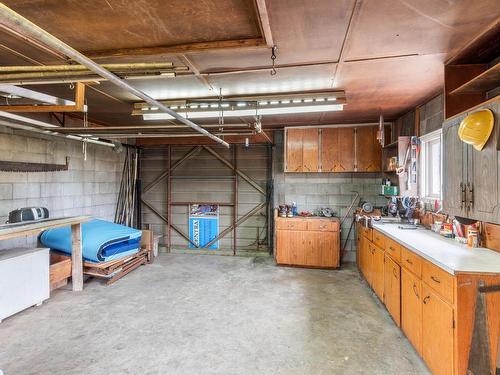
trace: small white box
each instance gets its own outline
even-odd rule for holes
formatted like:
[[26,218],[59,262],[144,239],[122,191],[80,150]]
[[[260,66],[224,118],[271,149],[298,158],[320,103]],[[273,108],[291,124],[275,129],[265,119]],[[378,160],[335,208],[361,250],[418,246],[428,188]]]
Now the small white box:
[[36,248],[32,249],[10,249],[0,251],[0,321],[14,314],[34,305],[38,305],[50,297],[50,288],[49,273],[50,257],[48,248]]

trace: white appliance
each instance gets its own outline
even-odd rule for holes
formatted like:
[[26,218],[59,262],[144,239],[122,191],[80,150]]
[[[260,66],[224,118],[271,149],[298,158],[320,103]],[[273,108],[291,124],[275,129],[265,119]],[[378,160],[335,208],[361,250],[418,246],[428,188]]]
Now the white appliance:
[[31,249],[10,249],[0,251],[0,323],[3,319],[34,305],[40,305],[44,300],[48,299],[50,294],[49,269],[50,257],[48,248],[35,248]]

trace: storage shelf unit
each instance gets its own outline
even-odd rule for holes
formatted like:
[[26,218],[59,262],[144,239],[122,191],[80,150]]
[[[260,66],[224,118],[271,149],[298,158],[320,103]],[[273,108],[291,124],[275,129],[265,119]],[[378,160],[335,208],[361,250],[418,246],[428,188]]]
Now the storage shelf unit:
[[444,68],[445,78],[445,119],[449,119],[479,105],[484,104],[493,98],[498,93],[492,94],[492,91],[500,86],[500,65],[499,61],[500,53],[500,46],[498,42],[500,38],[500,22],[496,21],[457,53],[454,57],[447,61]]

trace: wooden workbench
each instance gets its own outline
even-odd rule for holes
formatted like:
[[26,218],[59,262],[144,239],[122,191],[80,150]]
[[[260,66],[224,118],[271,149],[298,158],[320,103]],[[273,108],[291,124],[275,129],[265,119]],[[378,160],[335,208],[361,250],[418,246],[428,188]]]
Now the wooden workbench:
[[72,285],[73,291],[83,291],[83,264],[82,253],[81,230],[81,223],[88,221],[91,217],[85,216],[72,217],[31,221],[10,224],[0,225],[0,240],[15,238],[26,236],[35,236],[46,230],[66,226],[71,226],[72,240]]

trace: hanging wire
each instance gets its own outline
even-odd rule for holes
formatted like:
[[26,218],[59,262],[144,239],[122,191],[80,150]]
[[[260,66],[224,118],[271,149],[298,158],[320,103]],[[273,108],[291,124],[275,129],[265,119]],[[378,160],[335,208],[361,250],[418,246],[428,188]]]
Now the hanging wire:
[[278,46],[274,45],[273,46],[271,49],[271,53],[272,67],[270,73],[271,76],[273,76],[277,74],[277,72],[275,66],[275,61],[277,57],[276,55],[277,47]]
[[[88,111],[86,110],[87,106],[87,100],[85,97],[85,105],[83,117],[83,127],[88,127]],[[87,159],[87,145],[88,145],[86,136],[83,139],[82,146],[82,150],[84,157],[84,161],[88,160]]]
[[223,89],[219,88],[219,120],[218,118],[219,124],[219,131],[221,132],[223,131],[224,121],[224,111],[222,105],[223,98],[222,94],[222,90]]

